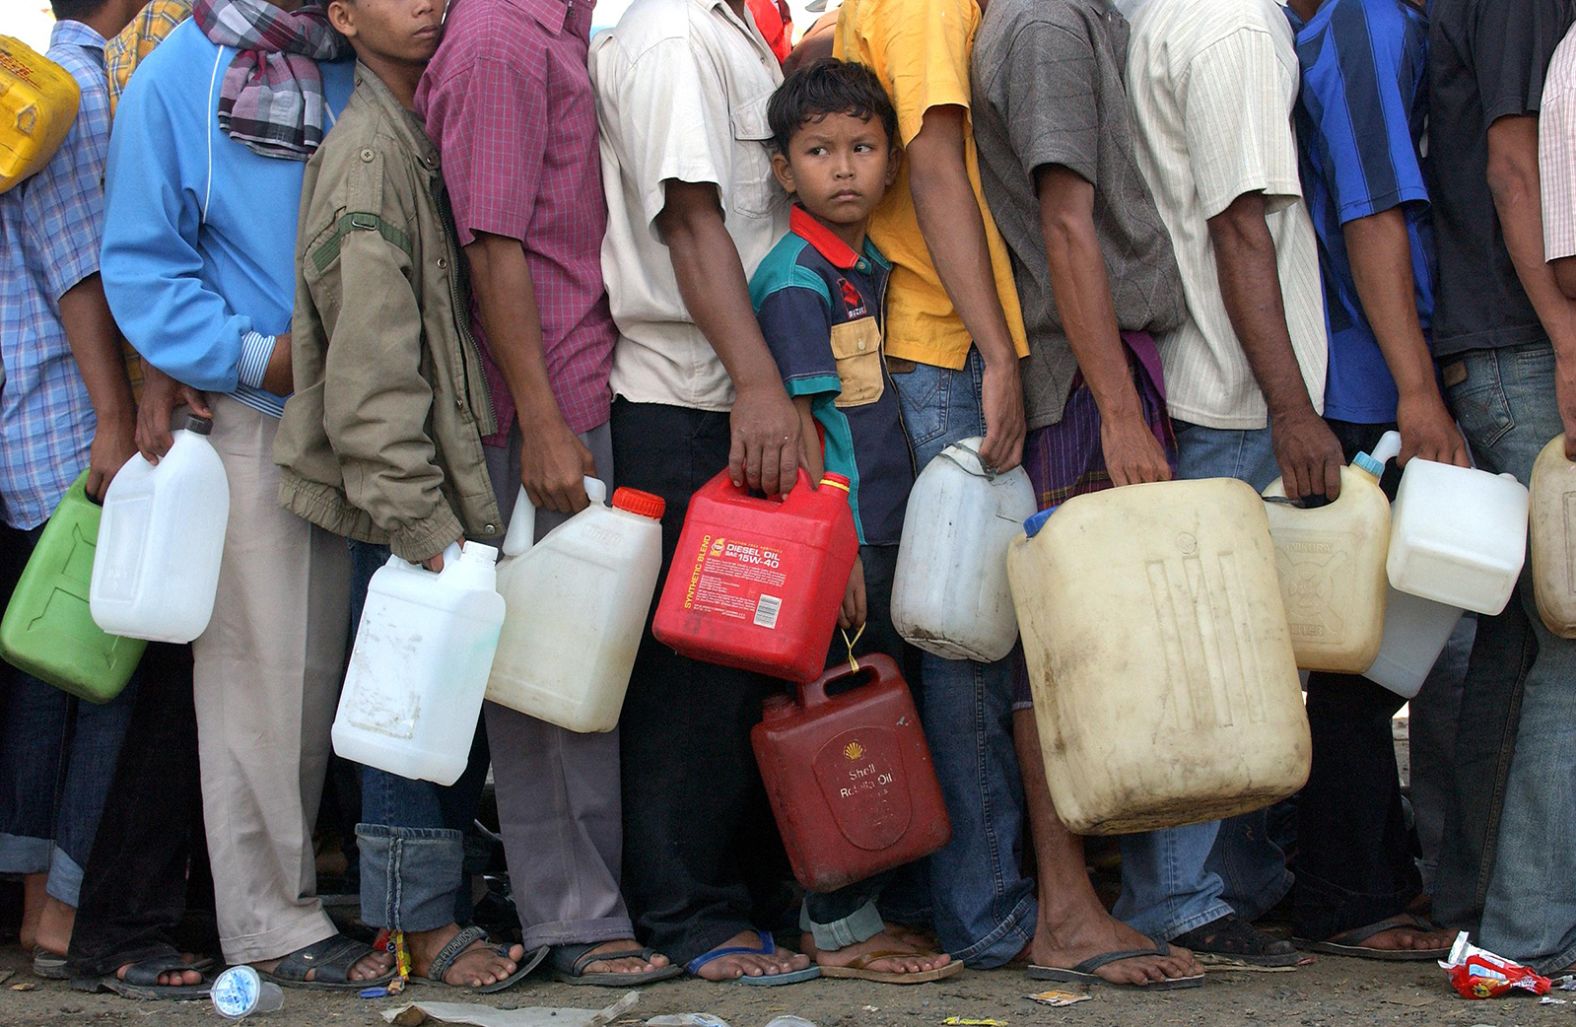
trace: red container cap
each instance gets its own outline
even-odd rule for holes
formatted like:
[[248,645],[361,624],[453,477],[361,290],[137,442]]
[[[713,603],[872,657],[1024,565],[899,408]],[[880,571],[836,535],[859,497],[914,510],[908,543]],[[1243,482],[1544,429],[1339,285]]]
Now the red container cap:
[[830,486],[838,489],[844,492],[849,492],[851,487],[851,483],[849,478],[843,475],[832,472],[826,472],[823,476],[820,483],[823,486]]
[[621,486],[613,493],[612,504],[614,508],[659,521],[665,512],[665,499],[647,492]]

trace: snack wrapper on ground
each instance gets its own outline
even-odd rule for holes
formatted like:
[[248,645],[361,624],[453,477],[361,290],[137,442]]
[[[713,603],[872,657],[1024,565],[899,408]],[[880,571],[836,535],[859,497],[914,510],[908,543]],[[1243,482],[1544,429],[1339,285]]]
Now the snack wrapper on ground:
[[1520,964],[1469,944],[1467,932],[1463,931],[1458,936],[1447,959],[1438,963],[1446,972],[1452,987],[1463,997],[1469,999],[1484,999],[1497,997],[1515,990],[1523,990],[1539,996],[1547,994],[1551,986],[1551,980]]

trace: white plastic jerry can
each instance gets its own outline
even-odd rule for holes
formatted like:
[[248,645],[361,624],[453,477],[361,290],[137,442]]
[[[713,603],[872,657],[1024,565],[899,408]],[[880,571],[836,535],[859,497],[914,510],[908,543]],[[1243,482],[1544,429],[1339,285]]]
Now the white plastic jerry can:
[[1217,819],[1269,805],[1301,788],[1310,772],[1311,742],[1264,507],[1252,488],[1232,478],[1134,485],[1076,497],[1030,522],[1030,532],[1013,543],[1008,565],[1030,679],[1047,778],[1058,816],[1076,834],[1120,834]]
[[1526,556],[1529,509],[1529,491],[1510,474],[1497,475],[1413,457],[1406,465],[1392,511],[1391,540],[1387,562],[1388,580],[1398,590],[1446,605],[1490,615],[1501,612],[1512,594]]
[[999,475],[986,470],[977,452],[984,439],[974,437],[948,446],[920,472],[908,500],[893,585],[892,618],[898,634],[916,647],[946,659],[994,662],[1010,654],[1019,632],[1006,570],[1007,550],[1037,506],[1033,488],[1022,467]]
[[90,612],[97,625],[109,634],[178,644],[189,643],[204,632],[212,616],[229,514],[228,482],[222,461],[208,439],[213,421],[192,414],[172,435],[172,447],[155,466],[137,453],[119,470],[105,497],[90,587]]
[[587,476],[583,482],[591,504],[533,544],[536,512],[522,488],[511,519],[498,569],[498,587],[508,609],[486,691],[488,700],[575,732],[606,732],[616,727],[660,572],[662,498],[625,487],[615,491],[611,508],[605,505],[606,489],[602,481]]
[[462,775],[468,760],[505,611],[505,600],[497,593],[496,548],[469,541],[462,548],[454,543],[445,550],[443,571],[434,573],[394,556],[372,576],[332,731],[333,748],[340,757],[401,776],[449,786]]
[[1562,434],[1549,442],[1534,463],[1531,481],[1531,534],[1530,541],[1535,598],[1540,617],[1551,632],[1562,638],[1576,638],[1576,465],[1565,457],[1564,438]]
[[1384,465],[1382,441],[1375,456],[1359,452],[1350,466],[1341,468],[1341,491],[1336,501],[1320,507],[1301,508],[1288,501],[1280,478],[1264,490],[1269,527],[1275,546],[1277,571],[1298,668],[1303,670],[1360,674],[1373,663],[1380,649],[1388,584],[1385,569],[1390,530],[1390,504],[1379,484]]
[[1463,614],[1462,610],[1398,591],[1391,587],[1387,597],[1382,644],[1374,662],[1363,672],[1363,676],[1407,699],[1417,696]]

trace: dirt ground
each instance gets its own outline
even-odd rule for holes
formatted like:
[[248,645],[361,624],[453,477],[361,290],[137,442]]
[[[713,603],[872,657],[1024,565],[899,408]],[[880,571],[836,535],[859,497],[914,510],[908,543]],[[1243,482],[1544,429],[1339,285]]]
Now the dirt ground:
[[[1068,1008],[1043,1008],[1023,997],[1039,989],[1017,971],[969,971],[937,984],[907,987],[824,980],[772,990],[685,980],[657,984],[641,991],[638,1005],[614,1023],[633,1027],[658,1014],[704,1011],[722,1017],[733,1027],[762,1027],[775,1016],[794,1013],[821,1027],[907,1027],[941,1024],[950,1017],[993,1019],[1010,1025],[1071,1024],[1080,1027],[1226,1027],[1261,1024],[1312,1027],[1427,1025],[1510,1027],[1576,1023],[1576,993],[1564,993],[1571,1004],[1543,1006],[1530,997],[1468,1003],[1447,989],[1442,971],[1432,964],[1388,964],[1326,957],[1289,973],[1212,973],[1201,990],[1150,994],[1096,987],[1091,1000]],[[91,996],[69,990],[64,984],[34,981],[19,948],[0,949],[0,974],[14,972],[0,987],[0,1026],[17,1027],[52,1025],[216,1025],[224,1022],[208,1003],[137,1003],[109,995]],[[408,999],[365,1000],[352,996],[287,990],[284,1010],[256,1020],[258,1027],[370,1027],[384,1023],[378,1011],[404,1004]],[[469,996],[450,990],[419,989],[415,996],[453,1002],[479,1002],[500,1007],[557,1006],[600,1008],[619,999],[619,991],[554,984],[538,975],[501,996]],[[36,984],[32,991],[14,991],[17,984]]]

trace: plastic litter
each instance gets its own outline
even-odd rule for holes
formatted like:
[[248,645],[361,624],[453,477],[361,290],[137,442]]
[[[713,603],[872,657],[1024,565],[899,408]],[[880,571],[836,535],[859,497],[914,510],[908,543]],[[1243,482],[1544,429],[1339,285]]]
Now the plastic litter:
[[817,1027],[813,1022],[795,1015],[785,1015],[776,1017],[767,1023],[764,1027]]
[[280,1010],[284,1003],[283,990],[275,983],[262,981],[256,970],[248,965],[230,967],[218,976],[211,988],[210,995],[213,1006],[220,1015],[233,1020],[239,1020],[254,1015],[263,1015]]
[[646,1021],[647,1027],[732,1027],[729,1023],[721,1018],[707,1013],[686,1013],[684,1014],[667,1014],[654,1017]]
[[951,1016],[941,1021],[942,1027],[1006,1027],[1008,1021],[988,1018],[968,1018],[956,1016]]
[[1072,1005],[1089,1000],[1093,997],[1087,989],[1069,989],[1055,989],[1025,996],[1028,1000],[1044,1006],[1055,1007],[1062,1007]]
[[1464,931],[1459,933],[1447,959],[1439,962],[1440,967],[1446,970],[1451,985],[1463,998],[1484,999],[1505,995],[1514,990],[1524,990],[1540,996],[1548,993],[1552,985],[1549,979],[1520,964],[1469,944],[1469,934]]
[[415,1027],[432,1022],[472,1025],[476,1027],[602,1027],[613,1022],[636,1005],[639,997],[637,992],[630,991],[613,1004],[602,1009],[528,1007],[515,1009],[501,1009],[475,1003],[419,1002],[382,1011],[382,1019],[399,1027]]

